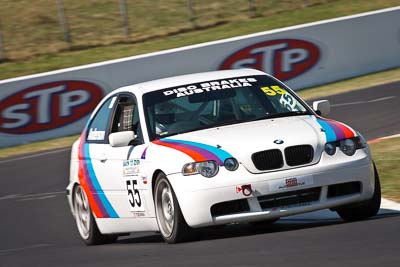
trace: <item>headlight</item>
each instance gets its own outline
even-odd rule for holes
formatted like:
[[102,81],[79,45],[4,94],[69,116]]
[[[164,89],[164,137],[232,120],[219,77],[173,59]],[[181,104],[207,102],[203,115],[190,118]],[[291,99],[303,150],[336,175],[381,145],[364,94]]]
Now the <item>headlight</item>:
[[197,174],[198,172],[196,167],[196,163],[187,163],[189,164],[185,164],[182,169],[182,174],[186,176],[189,175]]
[[336,147],[339,147],[342,152],[347,155],[350,156],[354,155],[357,149],[365,148],[366,146],[366,141],[360,135],[356,137],[342,140],[328,143],[325,144],[325,149],[324,147],[325,152],[329,155],[334,155],[336,151]]
[[184,165],[182,170],[182,174],[186,176],[187,175],[200,174],[205,177],[210,178],[214,176],[218,173],[219,169],[218,165],[215,161],[211,160],[209,161],[199,162],[189,163]]
[[356,149],[356,145],[353,139],[345,139],[340,141],[340,148],[345,155],[351,156],[355,154]]
[[333,155],[336,153],[336,144],[333,142],[329,142],[331,143],[326,143],[325,146],[325,151],[327,154],[332,156]]
[[229,158],[225,160],[224,165],[226,169],[230,171],[234,171],[238,168],[239,164],[237,160],[234,158]]
[[368,144],[366,139],[358,132],[357,133],[358,136],[355,139],[354,137],[356,144],[356,148],[359,149],[359,148],[363,148],[367,147]]

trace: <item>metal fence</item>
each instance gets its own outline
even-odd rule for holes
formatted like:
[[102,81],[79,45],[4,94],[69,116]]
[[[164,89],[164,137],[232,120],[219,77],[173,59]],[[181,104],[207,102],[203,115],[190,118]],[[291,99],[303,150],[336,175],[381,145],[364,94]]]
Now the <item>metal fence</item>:
[[83,1],[75,0],[22,0],[16,1],[0,0],[0,61],[7,59],[18,59],[30,57],[40,54],[45,54],[59,52],[65,50],[77,50],[87,47],[107,45],[115,43],[127,43],[138,42],[152,38],[176,34],[189,31],[211,27],[231,21],[282,13],[286,11],[325,3],[329,0],[202,0],[87,0]]

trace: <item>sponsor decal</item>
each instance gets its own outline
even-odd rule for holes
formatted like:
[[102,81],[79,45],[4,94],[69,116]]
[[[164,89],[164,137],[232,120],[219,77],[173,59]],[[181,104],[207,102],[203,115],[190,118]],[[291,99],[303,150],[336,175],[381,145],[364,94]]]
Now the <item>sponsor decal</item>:
[[279,101],[282,105],[286,109],[290,111],[297,111],[298,109],[297,107],[298,103],[296,99],[291,96],[286,90],[282,88],[278,85],[271,85],[273,86],[262,87],[260,88],[266,95],[270,97],[274,97],[278,96],[279,97]]
[[162,92],[166,96],[175,95],[176,98],[187,96],[194,94],[199,94],[218,90],[222,90],[241,87],[247,87],[252,86],[251,82],[252,84],[258,81],[254,78],[240,78],[236,79],[230,79],[214,81],[210,81],[197,84],[188,85],[170,89]]
[[91,128],[88,135],[87,140],[94,141],[104,140],[105,136],[105,131],[98,131],[97,128],[91,129],[93,128]]
[[123,163],[123,176],[137,176],[140,171],[140,160],[132,159],[128,160],[124,160]]
[[262,70],[274,76],[283,81],[286,81],[294,78],[306,72],[316,65],[320,58],[320,50],[317,45],[308,41],[296,39],[277,39],[258,43],[241,49],[235,52],[224,60],[218,69],[229,69],[250,68]]
[[[287,187],[289,187],[298,186],[299,184],[297,180],[297,178],[290,178],[285,180],[286,186]],[[304,184],[305,184],[305,182],[301,183]]]
[[279,189],[284,189],[292,187],[303,186],[301,185],[306,185],[306,181],[298,181],[298,179],[296,178],[288,178],[290,179],[285,179],[285,184],[280,185],[278,188]]
[[103,90],[97,85],[93,83],[84,81],[59,81],[43,84],[27,88],[7,97],[3,100],[0,109],[0,131],[5,133],[14,134],[28,134],[58,128],[74,122],[89,114],[96,106],[103,96]]
[[313,184],[313,177],[312,175],[308,175],[306,176],[292,177],[283,179],[273,180],[269,183],[271,192],[283,190],[290,188],[292,188],[304,186],[309,186]]

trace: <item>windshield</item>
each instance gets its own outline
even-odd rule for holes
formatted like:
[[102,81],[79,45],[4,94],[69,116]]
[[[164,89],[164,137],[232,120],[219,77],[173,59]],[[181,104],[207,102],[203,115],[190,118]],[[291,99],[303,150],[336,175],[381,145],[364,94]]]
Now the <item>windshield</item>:
[[286,86],[274,79],[263,75],[209,81],[158,90],[144,94],[143,99],[145,113],[150,140],[197,130],[263,119],[312,114],[290,91]]

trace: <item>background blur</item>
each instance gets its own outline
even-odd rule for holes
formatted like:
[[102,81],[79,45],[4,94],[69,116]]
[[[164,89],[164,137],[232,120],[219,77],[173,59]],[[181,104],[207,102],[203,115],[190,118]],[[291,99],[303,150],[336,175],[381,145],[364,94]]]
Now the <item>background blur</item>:
[[[0,267],[25,266],[202,266],[265,266],[267,261],[272,266],[299,266],[303,262],[310,266],[394,266],[400,266],[399,240],[400,204],[385,200],[380,215],[373,219],[354,223],[344,223],[329,211],[280,220],[274,225],[234,225],[224,228],[211,229],[198,241],[175,246],[165,246],[158,234],[146,233],[127,236],[112,245],[85,248],[80,240],[65,198],[65,189],[68,179],[71,144],[77,139],[76,135],[1,149],[1,142],[18,144],[77,133],[82,129],[88,115],[83,108],[97,103],[99,97],[92,92],[90,101],[83,105],[77,104],[76,99],[65,97],[70,92],[90,93],[95,84],[105,93],[122,83],[148,79],[174,72],[186,73],[195,68],[216,69],[217,64],[252,45],[259,44],[268,47],[267,41],[286,38],[308,41],[321,51],[321,59],[310,63],[312,70],[305,68],[298,76],[288,82],[298,85],[298,79],[311,82],[334,75],[370,69],[362,75],[388,62],[395,62],[394,69],[301,91],[300,95],[310,103],[315,99],[327,99],[333,104],[330,118],[344,122],[361,131],[371,144],[372,153],[381,177],[383,197],[400,202],[400,53],[400,10],[367,15],[304,27],[291,31],[268,31],[275,29],[393,7],[400,6],[400,0],[214,0],[0,0],[0,210],[2,215],[0,230]],[[147,53],[248,34],[257,32],[265,32],[255,37],[244,37],[230,45],[209,46],[199,49],[194,60],[189,57],[196,51],[173,53],[170,58],[166,52],[157,55],[118,60],[122,64],[109,63],[7,80],[3,79]],[[2,131],[3,116],[10,122],[25,121],[25,133],[17,126],[7,128],[8,133]],[[60,107],[70,107],[73,112],[67,119],[71,123],[60,127]],[[52,109],[50,124],[37,121],[37,113],[46,114]],[[48,90],[62,85],[67,90],[50,94]],[[26,96],[32,92],[47,102]],[[250,55],[243,53],[238,60],[247,59]],[[123,65],[128,60],[138,65]],[[40,127],[43,131],[35,133],[35,127]],[[289,49],[305,48],[297,45]],[[272,57],[269,62],[280,62]]]
[[157,36],[174,34],[198,28],[210,27],[236,20],[242,20],[249,17],[266,16],[284,11],[301,8],[326,2],[328,0],[288,0],[284,1],[258,0],[197,0],[136,0],[132,1],[122,0],[26,0],[0,0],[0,19],[4,53],[9,59],[23,58],[45,53],[52,53],[72,48],[76,49],[122,42],[137,42]]
[[140,54],[209,41],[326,19],[355,14],[400,5],[400,0],[382,0],[378,1],[356,0],[212,0],[52,0],[0,0],[0,64],[0,80],[30,74],[42,72]]
[[[75,50],[120,43],[139,42],[154,38],[207,28],[235,21],[258,17],[269,17],[283,12],[336,2],[344,2],[336,0],[213,0],[113,0],[12,0],[0,0],[0,42],[1,58],[11,60],[28,58],[43,54],[52,53],[68,50]],[[376,4],[370,2],[380,2],[381,7],[393,6],[396,1],[381,0],[383,1],[361,1],[366,6]],[[349,1],[348,9],[351,10],[353,4],[360,1]]]

